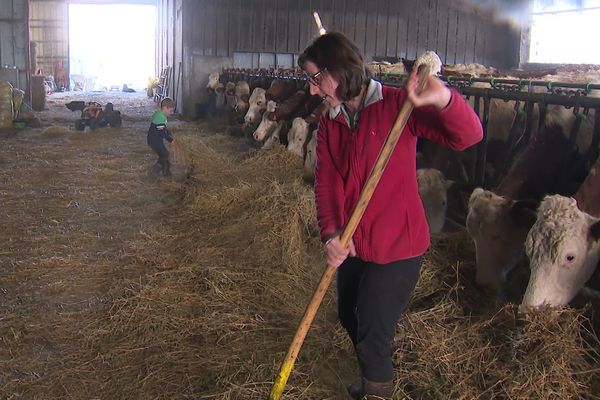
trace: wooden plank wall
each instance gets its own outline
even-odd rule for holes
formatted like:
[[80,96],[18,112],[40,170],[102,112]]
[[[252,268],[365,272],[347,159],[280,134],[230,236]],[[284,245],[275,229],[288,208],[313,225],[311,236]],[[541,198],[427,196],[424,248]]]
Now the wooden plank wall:
[[188,44],[195,54],[207,56],[233,56],[233,52],[249,52],[300,53],[318,33],[312,18],[312,10],[319,11],[326,29],[342,31],[356,42],[368,59],[387,59],[391,61],[403,58],[414,58],[425,50],[435,50],[445,63],[478,63],[501,68],[518,66],[520,32],[513,30],[507,23],[494,21],[491,17],[472,10],[456,7],[448,0],[197,0],[187,3],[194,22],[192,26],[183,28],[193,30]]

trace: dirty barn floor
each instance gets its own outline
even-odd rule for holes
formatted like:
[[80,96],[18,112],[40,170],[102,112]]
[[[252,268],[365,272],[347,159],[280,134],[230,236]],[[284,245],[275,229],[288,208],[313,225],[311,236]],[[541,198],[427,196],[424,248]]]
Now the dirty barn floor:
[[[174,179],[155,179],[147,174],[156,158],[146,144],[146,129],[155,104],[141,94],[108,93],[85,96],[58,94],[48,98],[48,110],[38,113],[44,128],[0,132],[0,399],[265,399],[305,307],[323,270],[323,253],[316,232],[312,188],[301,180],[302,162],[284,148],[265,153],[246,152],[243,139],[231,137],[224,121],[189,122],[169,121],[179,144]],[[397,332],[393,356],[396,363],[396,398],[424,399],[473,398],[597,398],[599,342],[586,333],[581,309],[542,311],[524,319],[513,304],[500,308],[474,285],[474,249],[464,231],[435,237],[424,261],[420,282]],[[329,291],[311,328],[289,381],[284,399],[346,399],[344,384],[357,375],[353,351],[335,316],[334,290]],[[72,128],[76,115],[63,106],[70,100],[112,101],[123,114],[123,128],[76,132]]]
[[[141,261],[153,258],[159,249],[154,246],[152,237],[164,230],[162,223],[175,201],[161,183],[148,178],[147,169],[154,160],[145,143],[145,132],[154,104],[144,97],[120,95],[114,106],[125,113],[122,129],[103,129],[93,132],[45,132],[40,129],[4,133],[0,137],[0,195],[2,202],[0,209],[0,329],[0,398],[56,398],[60,392],[67,397],[75,382],[64,382],[62,390],[46,385],[78,362],[72,358],[74,348],[85,347],[86,338],[81,336],[82,324],[122,294],[128,285],[134,285],[156,266]],[[71,127],[77,115],[64,108],[64,101],[97,99],[105,104],[106,98],[75,96],[63,100],[59,95],[49,99],[49,110],[38,114],[45,125]],[[124,111],[121,107],[126,101],[128,105]]]
[[[268,390],[270,382],[261,382],[259,390],[248,378],[218,383],[220,370],[227,369],[227,365],[254,364],[256,360],[241,358],[239,354],[220,354],[214,366],[204,368],[193,359],[207,357],[180,348],[147,350],[156,344],[138,345],[140,341],[153,342],[154,334],[134,325],[137,318],[159,318],[173,310],[188,307],[181,299],[164,299],[165,310],[144,309],[144,304],[126,312],[126,322],[117,321],[132,302],[130,298],[141,299],[146,288],[175,266],[185,266],[185,254],[171,243],[180,232],[183,171],[176,168],[175,179],[152,179],[147,172],[156,158],[144,142],[149,119],[155,108],[154,102],[139,94],[108,94],[83,95],[56,94],[48,99],[47,111],[38,113],[44,128],[0,133],[0,227],[0,398],[16,399],[95,398],[205,398],[249,398],[224,394],[246,391],[230,387],[247,383],[250,392]],[[123,113],[123,127],[119,129],[104,128],[95,131],[75,132],[72,127],[77,115],[63,105],[72,100],[111,102]],[[187,335],[186,341],[217,335],[220,330],[241,329],[224,314],[222,323],[218,312],[213,319],[215,327]],[[271,377],[274,365],[265,366],[264,361],[279,363],[283,355],[263,354],[261,377]],[[183,283],[177,297],[183,296],[188,285],[190,293],[205,290],[192,279]],[[168,366],[170,356],[178,352],[187,352],[192,360],[184,359]],[[227,144],[219,149],[226,156],[240,150]],[[190,343],[211,355],[211,343]],[[168,329],[169,321],[160,320],[158,329]],[[293,328],[285,327],[284,334],[290,335]],[[256,311],[250,310],[253,319],[258,318]],[[172,120],[172,126],[186,124]],[[156,291],[167,290],[157,284]],[[160,341],[169,335],[160,333]],[[235,329],[221,325],[236,325]],[[197,298],[192,303],[205,301]]]

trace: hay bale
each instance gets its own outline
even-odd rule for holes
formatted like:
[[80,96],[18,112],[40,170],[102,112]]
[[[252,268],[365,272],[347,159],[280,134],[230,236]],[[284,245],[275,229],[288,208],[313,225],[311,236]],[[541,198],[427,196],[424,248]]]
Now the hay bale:
[[14,111],[13,108],[13,89],[12,85],[8,82],[4,81],[0,81],[0,128],[12,128]]

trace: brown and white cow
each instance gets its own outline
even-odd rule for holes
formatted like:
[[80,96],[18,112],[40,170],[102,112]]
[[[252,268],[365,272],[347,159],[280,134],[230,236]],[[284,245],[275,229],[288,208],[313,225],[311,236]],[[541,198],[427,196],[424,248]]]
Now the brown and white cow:
[[297,155],[302,158],[304,158],[305,152],[305,147],[310,129],[309,123],[305,119],[300,117],[297,117],[292,120],[291,126],[288,132],[288,142],[287,149],[291,152]]
[[475,244],[477,265],[476,276],[477,283],[497,291],[503,287],[506,276],[524,256],[524,245],[527,233],[535,221],[535,203],[524,199],[539,201],[546,193],[554,193],[562,190],[554,186],[560,171],[565,168],[567,161],[575,150],[564,136],[560,126],[552,125],[542,130],[527,146],[502,181],[493,192],[479,188],[474,190],[470,196],[466,223],[468,232]]
[[[307,142],[311,139],[309,135],[317,126],[318,122],[323,114],[328,110],[328,105],[319,99],[318,106],[312,110],[310,114],[304,118],[298,117],[294,118],[288,133],[288,140],[287,149],[300,157],[304,159],[307,152]],[[297,112],[301,115],[305,114],[307,109],[314,108],[310,104],[308,108]],[[312,98],[319,96],[311,96],[309,103]]]
[[573,198],[558,195],[548,196],[541,202],[537,215],[537,220],[529,232],[526,242],[526,252],[529,258],[531,273],[529,283],[520,308],[523,311],[529,308],[543,305],[563,306],[569,303],[591,277],[600,260],[600,160],[598,160]]
[[272,101],[268,101],[266,109],[262,116],[261,122],[253,133],[253,137],[255,141],[263,141],[270,135],[277,125],[277,122],[274,116],[274,114],[278,106],[276,102]]
[[253,124],[259,120],[263,113],[266,109],[267,104],[266,95],[266,90],[262,88],[258,87],[253,90],[251,95],[249,99],[249,107],[244,118],[244,124],[249,125]]
[[219,85],[220,73],[216,71],[211,73],[210,72],[207,85],[207,89],[214,90],[216,91],[217,87],[218,83]]

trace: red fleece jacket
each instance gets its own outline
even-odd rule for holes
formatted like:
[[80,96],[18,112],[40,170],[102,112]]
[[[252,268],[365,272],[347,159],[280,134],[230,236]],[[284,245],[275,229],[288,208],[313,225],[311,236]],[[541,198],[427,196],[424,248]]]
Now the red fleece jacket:
[[[427,250],[430,242],[429,231],[422,202],[419,196],[416,174],[416,148],[417,136],[444,144],[455,150],[462,150],[480,141],[483,136],[481,123],[474,111],[458,92],[452,89],[452,97],[447,107],[440,111],[431,106],[420,107],[413,111],[377,187],[353,236],[353,240],[359,259],[384,264],[421,255]],[[341,112],[332,120],[328,113],[321,118],[317,135],[317,159],[315,173],[315,195],[318,221],[323,240],[344,227],[406,96],[405,89],[383,86],[383,99],[367,106],[362,110],[357,130],[353,132],[347,125]]]

